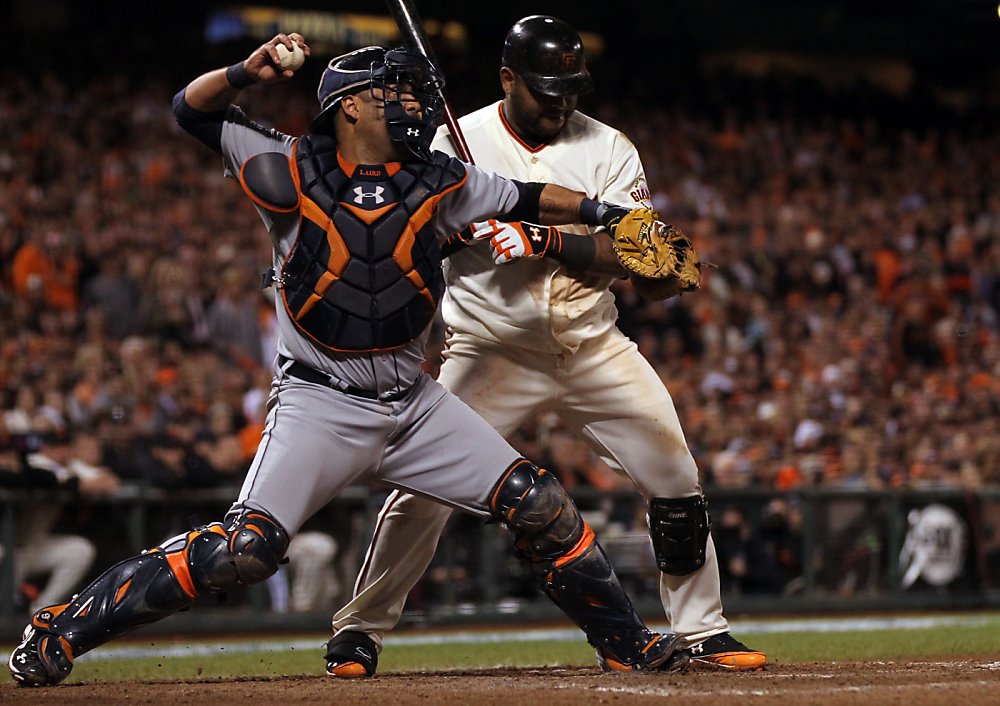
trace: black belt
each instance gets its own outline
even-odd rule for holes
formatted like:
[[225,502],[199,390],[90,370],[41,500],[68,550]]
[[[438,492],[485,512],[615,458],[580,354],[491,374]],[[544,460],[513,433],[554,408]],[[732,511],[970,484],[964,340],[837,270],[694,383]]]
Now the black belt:
[[292,361],[284,356],[279,355],[278,360],[279,366],[286,374],[304,381],[322,385],[349,395],[377,401],[392,402],[406,399],[416,386],[415,384],[405,389],[395,391],[381,395],[376,391],[363,389],[348,385],[339,385],[328,375],[296,361]]

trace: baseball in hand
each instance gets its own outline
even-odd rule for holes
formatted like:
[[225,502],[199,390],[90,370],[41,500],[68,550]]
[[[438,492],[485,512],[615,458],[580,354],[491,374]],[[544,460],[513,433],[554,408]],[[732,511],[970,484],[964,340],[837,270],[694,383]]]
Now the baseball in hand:
[[275,49],[279,59],[279,65],[282,69],[297,70],[304,64],[305,56],[303,50],[298,44],[293,42],[293,49],[289,50],[285,45],[280,43],[276,44]]

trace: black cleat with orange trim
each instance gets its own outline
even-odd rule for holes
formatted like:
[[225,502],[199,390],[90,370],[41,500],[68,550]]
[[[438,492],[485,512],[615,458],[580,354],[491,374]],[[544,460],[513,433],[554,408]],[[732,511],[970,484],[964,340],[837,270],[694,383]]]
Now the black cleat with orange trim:
[[668,672],[681,672],[687,668],[690,656],[688,651],[678,648],[683,639],[673,633],[659,634],[653,633],[649,642],[642,650],[643,661],[627,664],[618,660],[610,653],[599,648],[597,652],[598,663],[602,671],[607,672],[648,670]]
[[692,667],[696,668],[719,669],[738,671],[755,671],[763,669],[767,662],[766,656],[763,652],[751,649],[731,636],[730,632],[724,632],[710,637],[687,650],[690,654]]
[[68,604],[64,604],[41,609],[34,614],[30,624],[26,627],[22,636],[22,641],[12,652],[7,663],[12,677],[19,686],[46,686],[55,685],[63,681],[71,672],[73,664],[73,657],[71,648],[65,640],[47,630],[52,620],[62,612]]
[[378,649],[369,636],[362,632],[348,631],[342,631],[328,641],[326,657],[327,663],[326,671],[329,676],[347,679],[373,677],[376,671],[378,660]]

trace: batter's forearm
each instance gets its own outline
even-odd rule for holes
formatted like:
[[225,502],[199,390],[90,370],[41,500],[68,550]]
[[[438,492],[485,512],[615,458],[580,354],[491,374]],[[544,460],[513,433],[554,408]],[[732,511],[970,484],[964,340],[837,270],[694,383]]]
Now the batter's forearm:
[[554,225],[580,223],[580,206],[587,198],[585,194],[549,183],[544,185],[539,196],[538,208],[539,222],[545,225]]

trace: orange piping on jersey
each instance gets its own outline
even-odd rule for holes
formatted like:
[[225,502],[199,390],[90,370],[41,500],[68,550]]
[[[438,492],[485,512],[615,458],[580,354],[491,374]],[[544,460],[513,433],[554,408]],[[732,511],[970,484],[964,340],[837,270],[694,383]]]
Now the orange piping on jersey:
[[555,566],[558,567],[562,566],[581,555],[586,549],[594,543],[595,537],[593,529],[584,521],[584,532],[577,544],[566,554],[559,558],[555,562]]
[[120,586],[116,593],[114,603],[116,606],[120,602],[127,592],[131,584],[133,579],[129,578],[125,583]]
[[174,576],[181,588],[188,597],[193,598],[197,598],[197,593],[195,588],[193,582],[187,562],[188,549],[190,543],[200,534],[196,531],[188,533],[187,542],[184,548],[176,552],[166,553],[165,556]]
[[[272,204],[266,202],[261,199],[248,188],[244,178],[244,171],[249,159],[240,166],[238,180],[243,190],[254,203],[270,211],[286,213],[294,211],[298,208],[298,203],[288,208],[279,208]],[[298,187],[297,168],[291,163],[290,170],[297,191],[299,191]]]
[[364,210],[354,205],[343,202],[339,202],[340,206],[345,208],[365,223],[369,225],[375,222],[379,218],[397,205],[396,203],[390,204],[380,208],[371,210]]
[[506,118],[503,109],[502,101],[498,106],[498,112],[502,125],[513,139],[526,150],[530,153],[534,154],[539,152],[543,149],[548,146],[548,143],[542,143],[534,147],[528,144],[522,139],[517,134],[512,128]]
[[413,266],[412,250],[416,237],[416,233],[426,226],[432,217],[441,199],[450,192],[465,185],[468,179],[468,170],[462,179],[444,191],[426,200],[411,217],[397,243],[392,254],[393,259],[407,278],[431,304],[432,308],[436,308],[437,304],[422,278]]

